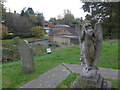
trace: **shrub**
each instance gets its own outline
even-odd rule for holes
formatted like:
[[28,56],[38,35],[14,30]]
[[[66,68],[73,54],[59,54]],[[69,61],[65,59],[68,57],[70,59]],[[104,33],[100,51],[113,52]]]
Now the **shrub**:
[[61,46],[59,45],[58,42],[54,42],[54,46],[57,47]]
[[8,28],[2,24],[0,24],[0,29],[1,31],[0,32],[2,32],[2,36],[0,36],[0,38],[5,38],[7,36],[8,32]]
[[[9,44],[4,43],[2,50],[2,57],[3,55],[2,60],[4,62],[12,61],[16,61],[20,60],[19,49],[18,44],[20,43],[18,42],[19,43]],[[34,56],[40,56],[44,54],[45,54],[46,50],[46,47],[44,45],[40,44],[34,44],[36,45],[32,46]],[[15,38],[15,40],[16,40],[16,39]],[[15,46],[15,44],[16,44],[16,45]]]
[[13,34],[9,34],[4,38],[7,39],[11,39],[15,37],[17,35]]
[[32,35],[33,35],[38,38],[43,38],[45,33],[45,32],[41,26],[34,26],[36,27],[32,27]]
[[40,44],[37,44],[32,47],[33,49],[34,56],[39,56],[43,55],[46,51],[46,47],[44,45]]
[[5,42],[1,44],[3,45],[1,46],[7,46],[9,44]]
[[3,62],[10,61],[16,61],[20,59],[18,47],[17,45],[13,45],[9,44],[11,45],[3,46],[2,51],[2,57],[3,55],[2,60]]
[[23,33],[20,35],[19,36],[19,37],[24,38],[28,38],[33,37],[31,32],[29,33]]

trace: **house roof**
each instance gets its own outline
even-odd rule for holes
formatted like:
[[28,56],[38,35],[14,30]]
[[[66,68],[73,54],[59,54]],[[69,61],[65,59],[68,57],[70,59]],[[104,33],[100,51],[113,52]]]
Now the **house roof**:
[[[71,32],[71,35],[78,36],[78,34],[76,30],[74,29],[76,28],[68,28],[64,29],[67,30],[70,34]],[[60,31],[64,30],[62,29],[60,30],[54,30],[49,32],[49,35],[57,35]],[[63,34],[64,34],[64,33],[63,32]]]
[[76,28],[67,28],[65,29],[73,35],[77,35],[78,37],[78,34],[76,30],[74,29]]
[[52,28],[44,28],[44,30],[52,30]]
[[58,35],[56,34],[62,30],[53,30],[49,32],[49,35]]
[[72,35],[61,35],[61,37],[72,38],[78,38],[78,36]]
[[55,25],[52,27],[69,27],[71,26],[65,25]]

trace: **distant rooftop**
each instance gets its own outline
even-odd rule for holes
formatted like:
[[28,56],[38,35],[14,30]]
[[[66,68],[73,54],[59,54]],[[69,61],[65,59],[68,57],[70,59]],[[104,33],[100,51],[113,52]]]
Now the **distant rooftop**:
[[44,30],[52,30],[52,28],[44,28]]
[[73,38],[78,38],[78,36],[70,35],[61,35],[61,37]]
[[71,26],[65,25],[55,25],[52,27],[69,27]]

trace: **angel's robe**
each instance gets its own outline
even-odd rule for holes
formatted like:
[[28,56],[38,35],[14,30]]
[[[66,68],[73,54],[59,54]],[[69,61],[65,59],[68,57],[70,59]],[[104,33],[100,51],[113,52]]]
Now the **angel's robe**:
[[80,41],[81,55],[81,62],[82,60],[87,67],[92,67],[97,66],[100,54],[100,53],[102,42],[103,37],[102,36],[102,29],[100,24],[98,23],[96,24],[94,29],[90,29],[86,30],[83,26],[81,33],[80,31]]

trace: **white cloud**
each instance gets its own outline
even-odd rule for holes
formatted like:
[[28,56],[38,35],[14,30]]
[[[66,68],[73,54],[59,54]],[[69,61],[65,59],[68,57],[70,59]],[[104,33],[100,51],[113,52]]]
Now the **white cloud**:
[[51,16],[52,17],[56,17],[60,14],[61,15],[63,15],[63,10],[65,9],[69,9],[75,17],[80,17],[78,18],[83,17],[83,19],[86,14],[87,13],[84,13],[82,9],[80,9],[82,6],[82,2],[81,4],[80,0],[7,0],[6,4],[5,2],[5,7],[10,8],[12,12],[15,10],[18,12],[16,13],[20,13],[23,8],[26,7],[32,7],[34,11],[38,11],[43,13],[46,20],[49,20]]

